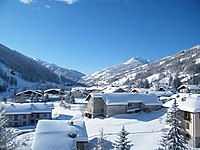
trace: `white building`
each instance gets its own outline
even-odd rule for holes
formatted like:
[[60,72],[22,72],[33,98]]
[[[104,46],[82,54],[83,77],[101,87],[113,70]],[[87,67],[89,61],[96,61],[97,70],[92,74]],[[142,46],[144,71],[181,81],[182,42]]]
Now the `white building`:
[[[185,128],[186,135],[189,145],[196,148],[200,148],[200,94],[193,94],[183,93],[179,93],[177,96],[177,94],[172,97],[177,99],[178,107],[180,110],[180,118],[183,124],[184,130]],[[174,101],[175,100],[172,100],[167,102],[162,106],[170,108],[172,105]]]
[[8,126],[13,127],[25,126],[34,125],[41,119],[51,119],[52,117],[52,111],[53,107],[54,107],[52,103],[15,103],[6,103],[8,104],[4,104],[5,110],[4,108],[4,112],[6,116],[8,119]]
[[82,121],[75,121],[57,120],[40,120],[37,125],[36,130],[33,141],[32,148],[34,150],[88,150],[89,148],[88,141],[88,137],[85,125],[86,124]]
[[200,88],[198,86],[194,85],[180,85],[182,86],[178,87],[178,91],[181,93],[189,93],[196,94],[200,94]]
[[157,110],[161,108],[162,103],[159,102],[157,96],[153,94],[146,94],[138,93],[140,94],[130,93],[109,93],[105,94],[101,93],[91,93],[87,98],[86,100],[88,101],[88,109],[86,113],[85,113],[87,117],[92,118],[101,116],[106,117],[116,114],[128,113],[138,111],[140,110],[148,112],[153,110]]

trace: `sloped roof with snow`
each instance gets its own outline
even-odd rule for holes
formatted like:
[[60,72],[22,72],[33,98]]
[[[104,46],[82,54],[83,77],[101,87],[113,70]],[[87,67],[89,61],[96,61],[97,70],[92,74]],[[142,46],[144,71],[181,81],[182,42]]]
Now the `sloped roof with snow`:
[[44,95],[42,93],[32,90],[25,90],[27,91],[23,91],[16,94],[16,96],[18,96],[22,94],[30,93],[34,93],[40,95]]
[[[63,120],[40,120],[37,125],[37,126],[32,146],[33,150],[67,150],[65,149],[69,148],[73,149],[76,145],[75,144],[76,141],[88,142],[88,137],[84,121],[73,121],[73,123],[72,125],[69,121]],[[73,133],[77,135],[76,136],[75,138],[71,138],[69,135]]]
[[129,91],[134,92],[132,91],[137,91],[141,93],[146,93],[150,91],[150,89],[144,88],[133,88]]
[[188,88],[189,90],[193,89],[194,90],[199,90],[200,88],[196,85],[182,85],[179,87],[177,88],[180,89],[184,87]]
[[126,91],[119,87],[108,87],[103,90],[104,93],[113,93],[119,91],[124,92]]
[[[175,98],[177,98],[177,99],[178,107],[181,110],[191,112],[200,112],[200,94],[193,94],[179,93],[178,96],[178,99],[177,97],[177,94],[172,97]],[[173,99],[169,101],[162,105],[165,107],[166,107],[170,108],[172,105],[174,101]]]
[[25,114],[38,113],[47,112],[51,112],[51,110],[54,106],[53,107],[53,103],[44,103],[46,104],[42,103],[6,103],[8,104],[4,104],[5,110],[4,108],[4,113],[7,114]]
[[138,94],[132,93],[108,93],[104,94],[100,93],[91,93],[91,96],[94,97],[98,98],[102,98],[107,105],[127,105],[128,103],[135,102],[141,102],[146,105],[162,105],[162,103],[158,101],[158,99],[156,95],[154,94],[150,94],[136,93]]

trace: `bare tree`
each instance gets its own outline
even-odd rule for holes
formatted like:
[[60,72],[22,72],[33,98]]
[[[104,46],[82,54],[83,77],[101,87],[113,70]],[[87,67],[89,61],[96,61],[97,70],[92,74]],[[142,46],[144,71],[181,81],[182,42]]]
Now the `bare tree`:
[[13,131],[13,129],[7,127],[8,117],[7,119],[4,113],[4,108],[1,102],[0,104],[0,150],[11,150],[15,149],[17,145],[15,140],[16,136]]
[[102,129],[99,131],[100,133],[99,137],[97,141],[97,145],[96,149],[99,150],[108,150],[106,138],[104,132],[104,130]]

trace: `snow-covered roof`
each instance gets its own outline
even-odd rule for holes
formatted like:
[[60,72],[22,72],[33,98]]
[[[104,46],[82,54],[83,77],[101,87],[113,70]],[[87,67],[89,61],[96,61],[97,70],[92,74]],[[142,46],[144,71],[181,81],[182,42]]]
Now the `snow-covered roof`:
[[102,86],[103,87],[92,86],[94,87],[87,87],[86,90],[89,91],[102,91],[106,88]]
[[104,89],[103,92],[106,93],[113,93],[119,91],[125,92],[126,91],[119,87],[108,87]]
[[[176,98],[177,99],[178,107],[181,110],[191,112],[200,112],[200,94],[193,94],[183,93],[179,93],[178,95],[176,94],[172,96],[172,98]],[[165,107],[166,107],[170,108],[172,105],[174,101],[173,99],[169,101],[162,105]]]
[[193,89],[194,90],[200,90],[200,88],[196,85],[182,85],[177,89],[180,89],[184,87],[188,88],[189,90]]
[[150,89],[142,88],[133,88],[129,91],[133,91],[131,92],[136,91],[137,91],[141,93],[146,93],[150,91]]
[[173,93],[169,91],[162,91],[164,92],[160,91],[149,91],[150,94],[154,94],[159,97],[162,96],[168,96],[169,97],[173,95]]
[[52,108],[54,107],[53,104],[54,103],[6,103],[8,104],[4,104],[5,109],[4,110],[5,114],[25,114],[38,113],[47,112],[51,112]]
[[62,89],[47,89],[49,90],[45,90],[44,93],[54,92],[54,91],[62,93],[66,93],[60,90]]
[[[73,121],[73,123],[72,125],[69,121],[63,120],[40,120],[37,125],[37,126],[32,146],[33,150],[64,150],[68,148],[71,149],[76,146],[75,143],[77,141],[88,142],[88,137],[85,125],[86,124],[82,121]],[[68,135],[73,134],[71,133],[76,134],[76,138],[72,138]]]
[[30,92],[33,93],[40,95],[44,95],[42,93],[32,90],[25,90],[27,91],[23,91],[16,94],[16,96],[26,93]]
[[140,93],[145,93],[154,94],[159,97],[162,96],[170,96],[174,94],[170,91],[157,91],[149,89],[141,88],[134,88],[130,90],[133,92],[134,91],[138,91]]
[[141,102],[146,105],[162,105],[158,100],[157,96],[153,94],[149,94],[137,93],[138,94],[132,93],[104,93],[106,94],[98,93],[91,93],[91,96],[94,97],[98,98],[102,98],[107,105],[127,105],[128,103],[135,102]]
[[71,89],[71,92],[78,91],[82,92],[83,93],[87,93],[86,88],[87,87],[75,87]]

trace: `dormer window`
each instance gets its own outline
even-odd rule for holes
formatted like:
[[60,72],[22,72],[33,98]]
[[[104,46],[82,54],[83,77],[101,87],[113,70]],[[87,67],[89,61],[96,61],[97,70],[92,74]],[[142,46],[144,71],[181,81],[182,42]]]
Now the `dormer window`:
[[75,133],[71,133],[68,135],[70,138],[74,138],[77,137],[77,134]]
[[186,101],[186,97],[184,97],[180,100],[185,101]]

